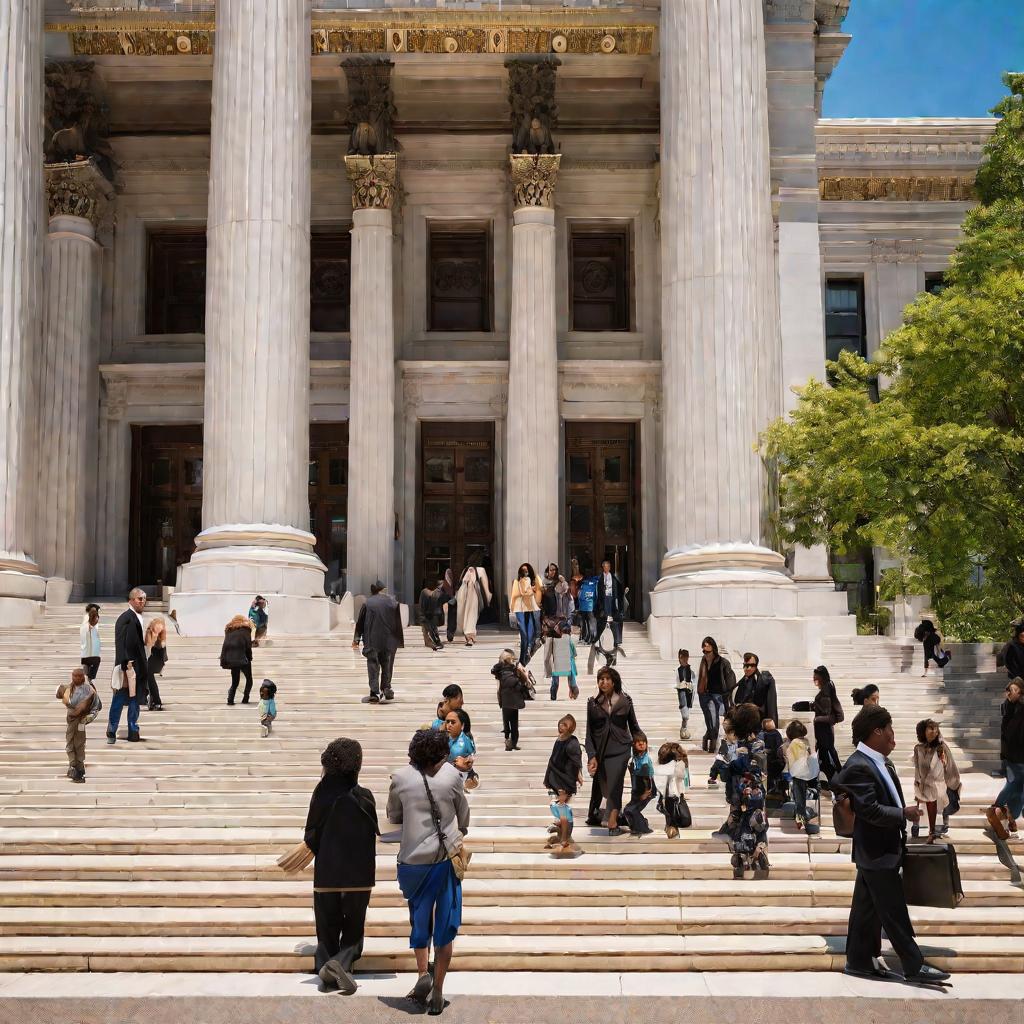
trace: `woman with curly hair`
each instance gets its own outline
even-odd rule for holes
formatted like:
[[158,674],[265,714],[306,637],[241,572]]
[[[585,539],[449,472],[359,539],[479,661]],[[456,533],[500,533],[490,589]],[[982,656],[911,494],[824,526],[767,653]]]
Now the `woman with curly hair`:
[[[449,740],[444,732],[423,728],[415,733],[408,748],[409,765],[393,773],[387,804],[387,816],[390,823],[403,825],[397,873],[401,893],[408,903],[411,928],[410,945],[416,956],[418,979],[409,997],[426,1007],[429,1015],[438,1015],[444,1010],[443,984],[452,959],[454,942],[461,924],[462,886],[449,857],[460,849],[468,829],[470,815],[460,772],[449,761]],[[427,971],[431,944],[434,949],[434,976]]]
[[220,657],[220,667],[231,672],[231,683],[227,698],[227,705],[234,705],[236,693],[242,674],[245,678],[245,686],[241,703],[248,703],[253,682],[252,673],[252,626],[247,616],[235,615],[225,627],[225,634]]
[[757,737],[762,723],[760,711],[757,705],[746,703],[734,708],[731,715],[732,727],[737,740],[736,754],[731,764],[733,784],[730,800],[731,810],[722,832],[732,853],[733,878],[742,879],[746,870],[753,870],[755,880],[768,879],[770,866],[767,856],[768,821],[765,809],[765,792],[764,779],[767,761],[764,742]]
[[353,964],[362,954],[366,912],[375,880],[376,838],[378,834],[376,806],[372,793],[357,784],[362,762],[362,747],[356,740],[343,737],[333,740],[321,754],[322,777],[312,793],[303,841],[315,855],[313,902],[317,939],[315,967],[326,988],[336,988],[344,994],[352,994],[358,987],[351,974]]
[[598,693],[587,701],[587,726],[585,744],[588,757],[588,771],[594,781],[588,825],[595,828],[601,825],[599,808],[601,796],[605,799],[609,836],[624,835],[624,830],[617,824],[622,805],[622,794],[628,762],[632,753],[633,737],[640,732],[632,700],[622,689],[622,680],[616,669],[606,666],[599,670],[597,677]]

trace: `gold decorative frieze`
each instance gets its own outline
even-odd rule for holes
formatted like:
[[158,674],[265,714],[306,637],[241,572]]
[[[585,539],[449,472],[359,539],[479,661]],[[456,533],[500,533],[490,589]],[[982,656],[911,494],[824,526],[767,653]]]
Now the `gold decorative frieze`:
[[831,176],[821,178],[819,182],[819,197],[825,201],[866,201],[879,200],[902,201],[927,201],[966,202],[976,200],[975,175],[929,175],[927,176],[878,177],[870,176]]
[[353,209],[391,209],[397,184],[397,156],[393,154],[380,154],[378,155],[349,155],[345,157],[346,171],[352,185],[352,201]]
[[96,229],[110,212],[109,203],[114,194],[113,186],[99,170],[94,159],[86,159],[70,162],[45,164],[45,182],[49,216],[75,216],[89,220]]
[[70,33],[72,52],[77,56],[105,56],[109,55],[130,56],[176,56],[187,57],[213,54],[213,31],[188,29],[134,29],[121,31],[74,31]]
[[561,154],[536,154],[510,154],[510,171],[515,206],[551,207],[553,203],[553,195],[561,160]]

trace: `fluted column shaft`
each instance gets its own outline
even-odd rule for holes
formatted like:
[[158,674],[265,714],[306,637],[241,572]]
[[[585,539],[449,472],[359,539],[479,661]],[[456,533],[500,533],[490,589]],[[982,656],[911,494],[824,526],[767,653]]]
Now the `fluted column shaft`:
[[392,253],[392,210],[381,208],[354,209],[351,235],[350,386],[347,587],[354,594],[368,594],[370,585],[378,578],[391,588],[393,575],[395,507],[394,480],[394,445],[395,388]]
[[[208,223],[203,531],[229,524],[279,525],[308,532],[310,184],[311,156],[310,0],[220,0],[217,5]],[[259,543],[268,543],[268,531],[263,530]]]
[[46,457],[39,461],[38,556],[43,573],[73,581],[72,597],[77,600],[92,592],[95,578],[93,534],[95,526],[99,377],[98,307],[100,284],[101,248],[94,239],[95,229],[88,219],[76,216],[53,216],[45,246],[45,294],[40,412],[40,437]]
[[522,206],[514,210],[512,236],[513,267],[509,359],[508,401],[506,423],[506,469],[505,564],[506,580],[515,579],[517,567],[526,560],[539,572],[548,561],[558,560],[560,418],[558,400],[558,363],[555,297],[556,267],[556,234],[554,210],[548,207]]
[[763,470],[754,448],[759,432],[779,410],[781,352],[770,198],[767,90],[761,0],[675,0],[662,5],[661,123],[662,323],[667,548],[662,574],[709,568],[774,568],[782,561],[763,548],[762,516],[765,504]]
[[0,252],[0,621],[13,621],[19,613],[3,599],[16,598],[39,599],[45,586],[34,560],[37,506],[34,482],[37,471],[37,355],[40,337],[42,294],[42,235],[44,220],[42,167],[43,97],[43,0],[21,0],[0,4]]

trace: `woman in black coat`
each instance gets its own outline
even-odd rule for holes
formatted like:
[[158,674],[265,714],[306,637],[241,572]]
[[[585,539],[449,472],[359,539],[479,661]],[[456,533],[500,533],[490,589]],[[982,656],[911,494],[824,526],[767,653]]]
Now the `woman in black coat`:
[[813,678],[819,692],[811,703],[811,709],[814,714],[814,734],[820,767],[829,781],[842,767],[835,745],[834,726],[844,720],[844,713],[834,685],[827,668],[822,665],[814,669]]
[[347,995],[355,991],[357,985],[349,972],[362,953],[365,917],[375,879],[376,838],[379,833],[374,797],[370,791],[358,785],[358,776],[362,763],[362,748],[356,740],[341,737],[330,743],[321,756],[323,775],[312,793],[303,841],[314,854],[313,903],[318,943],[315,956],[315,967],[325,985],[334,986]]
[[242,700],[242,704],[249,703],[249,697],[253,682],[251,666],[252,662],[252,628],[249,618],[237,614],[225,627],[225,636],[220,657],[221,668],[231,670],[231,683],[227,698],[228,706],[234,705],[234,699],[240,679],[240,675],[244,674],[246,682]]
[[[597,674],[598,694],[587,701],[587,727],[585,744],[588,757],[588,771],[605,800],[608,817],[609,836],[623,835],[624,830],[617,825],[622,803],[622,794],[628,762],[632,752],[633,735],[641,731],[637,721],[632,700],[622,689],[621,677],[614,668],[604,667]],[[590,814],[587,825],[599,826],[601,821]]]
[[523,667],[516,664],[516,654],[511,650],[506,648],[490,672],[498,682],[497,698],[502,714],[506,751],[519,750],[519,711],[525,707],[525,701],[529,691],[528,675]]

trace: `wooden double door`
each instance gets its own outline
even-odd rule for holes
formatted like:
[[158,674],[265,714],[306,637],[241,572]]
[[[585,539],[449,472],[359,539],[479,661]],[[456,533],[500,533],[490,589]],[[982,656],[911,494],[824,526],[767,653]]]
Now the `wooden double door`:
[[[189,560],[195,548],[195,538],[202,528],[203,448],[202,424],[175,426],[133,426],[131,511],[130,516],[130,562],[132,578],[144,585],[175,585],[178,567]],[[316,553],[328,568],[327,583],[344,576],[347,550],[348,424],[343,422],[311,424],[308,478],[310,515],[309,528],[316,538]]]
[[609,559],[615,572],[630,590],[630,605],[633,614],[639,613],[642,603],[637,592],[639,577],[640,518],[639,495],[639,465],[636,424],[631,422],[567,421],[565,425],[565,469],[566,531],[569,558],[577,558],[584,577],[599,573],[602,560]]
[[[492,422],[468,423],[447,421],[421,423],[418,487],[419,491],[416,550],[416,593],[425,581],[435,582],[450,568],[457,581],[466,566],[472,562],[486,569],[494,595],[497,591],[494,569],[495,521],[494,512],[494,426]],[[496,605],[492,601],[492,606],[481,618],[481,622],[493,617]]]

